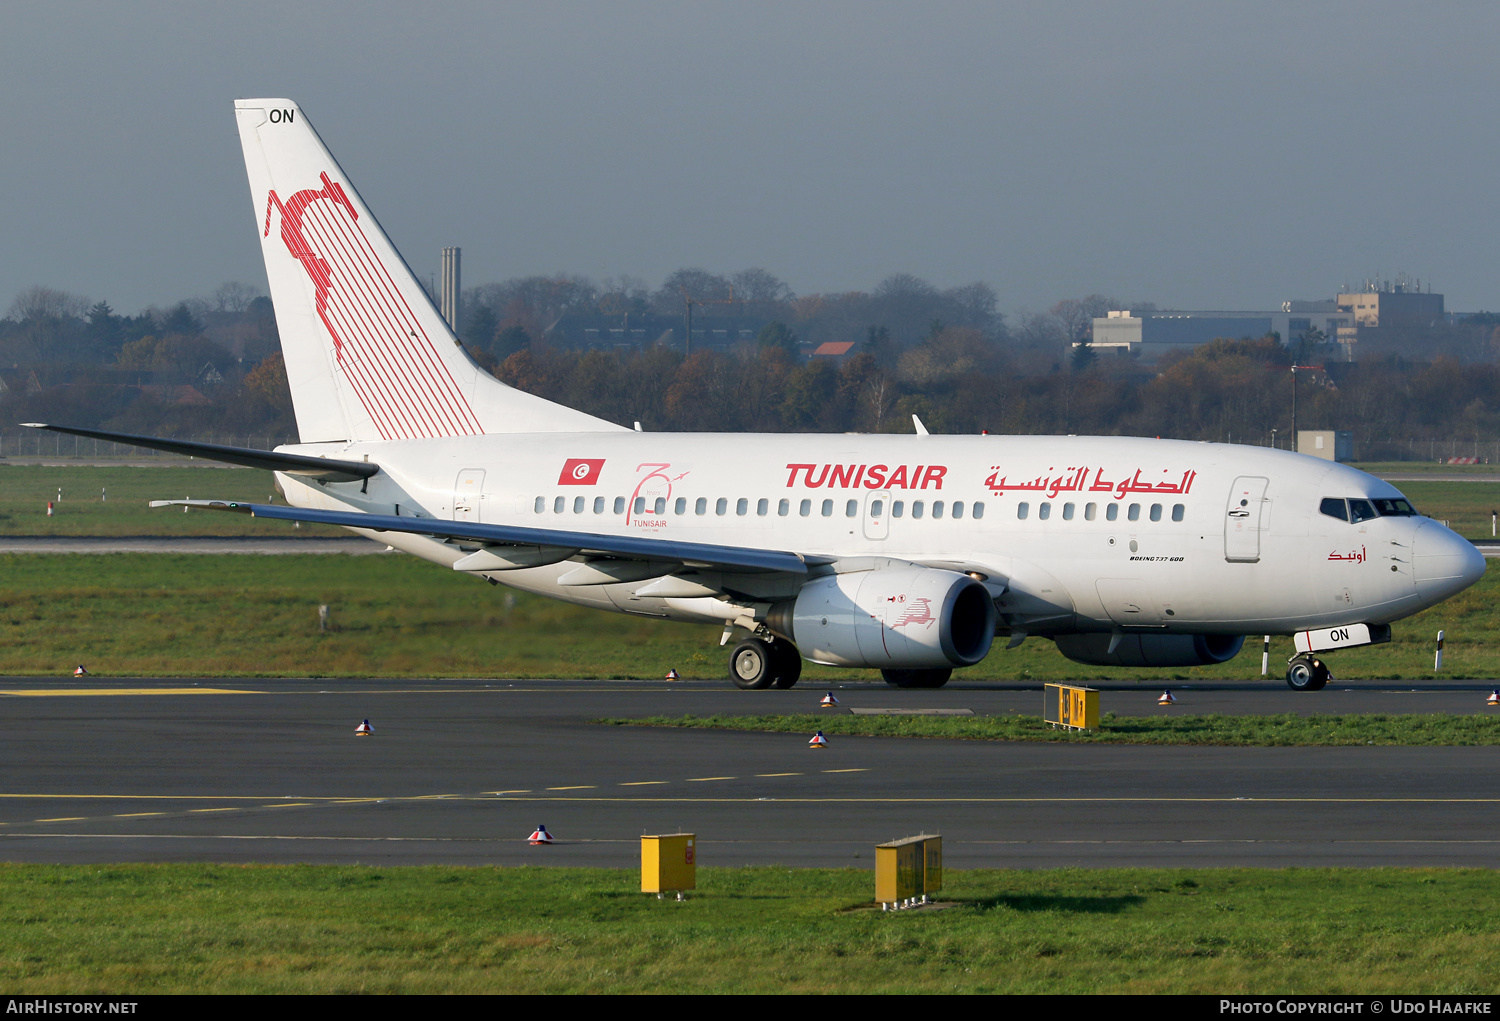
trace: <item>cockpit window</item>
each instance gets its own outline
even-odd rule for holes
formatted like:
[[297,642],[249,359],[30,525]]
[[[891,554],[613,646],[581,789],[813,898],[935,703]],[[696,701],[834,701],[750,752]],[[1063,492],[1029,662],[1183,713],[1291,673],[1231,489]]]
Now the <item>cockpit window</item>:
[[1320,513],[1344,521],[1348,521],[1348,515],[1345,500],[1341,498],[1323,498],[1320,505]]
[[1363,499],[1350,499],[1348,502],[1352,521],[1356,523],[1378,517],[1376,512],[1370,501]]
[[1377,498],[1372,501],[1376,509],[1381,516],[1415,516],[1417,513],[1407,500],[1398,498],[1394,499],[1388,498]]

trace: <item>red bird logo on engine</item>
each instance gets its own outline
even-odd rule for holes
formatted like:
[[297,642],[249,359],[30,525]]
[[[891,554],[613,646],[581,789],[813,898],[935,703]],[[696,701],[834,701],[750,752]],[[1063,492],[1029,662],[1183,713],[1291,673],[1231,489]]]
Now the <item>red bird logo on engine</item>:
[[937,620],[931,613],[930,600],[924,597],[913,598],[904,608],[898,617],[892,622],[887,625],[893,629],[913,624],[929,625]]
[[586,459],[570,458],[565,461],[558,480],[558,485],[596,485],[605,459]]

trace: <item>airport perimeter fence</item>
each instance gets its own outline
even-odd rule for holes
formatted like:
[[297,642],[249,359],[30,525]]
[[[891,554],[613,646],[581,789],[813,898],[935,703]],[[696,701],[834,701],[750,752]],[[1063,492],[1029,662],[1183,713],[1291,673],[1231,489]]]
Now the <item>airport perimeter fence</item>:
[[[83,463],[120,461],[136,462],[143,461],[220,466],[211,461],[191,460],[185,456],[126,444],[41,430],[15,429],[0,431],[0,463],[30,463],[38,460]],[[220,434],[207,434],[182,438],[198,442],[262,449],[272,449],[279,445],[299,442],[295,436]]]
[[[189,463],[185,456],[102,440],[30,429],[2,429],[0,433],[0,462],[18,463],[40,459],[81,462],[142,460]],[[1473,463],[1500,464],[1500,439],[1455,438],[1450,437],[1413,437],[1355,441],[1356,460],[1370,462],[1449,462],[1454,459],[1473,458]],[[199,442],[270,450],[279,445],[297,443],[297,437],[286,435],[211,434],[180,437]]]

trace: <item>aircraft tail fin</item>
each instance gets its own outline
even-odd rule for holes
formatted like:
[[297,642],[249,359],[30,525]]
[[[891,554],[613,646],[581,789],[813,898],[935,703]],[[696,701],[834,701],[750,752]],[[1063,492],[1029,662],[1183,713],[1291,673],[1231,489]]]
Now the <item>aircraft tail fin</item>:
[[300,436],[303,442],[428,438],[496,433],[615,431],[622,427],[505,386],[479,368],[468,355],[298,106],[285,98],[236,100],[235,110]]

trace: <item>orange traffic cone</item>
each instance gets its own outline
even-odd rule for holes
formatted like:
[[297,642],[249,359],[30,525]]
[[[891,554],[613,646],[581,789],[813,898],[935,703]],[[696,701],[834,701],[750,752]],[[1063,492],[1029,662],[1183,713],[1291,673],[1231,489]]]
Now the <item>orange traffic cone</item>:
[[809,742],[810,749],[820,749],[827,748],[829,743],[822,731],[817,731]]
[[368,720],[367,718],[355,728],[355,736],[373,736],[373,729]]
[[832,692],[828,692],[820,701],[820,707],[834,707],[840,704],[838,699],[834,696]]
[[79,677],[88,676],[89,673],[84,666],[80,664],[75,669],[72,676]]
[[1157,703],[1159,705],[1167,705],[1174,704],[1176,700],[1169,689],[1164,690]]
[[1486,705],[1500,705],[1500,689],[1494,689],[1486,700]]
[[680,680],[680,676],[674,668],[669,670],[665,676],[665,680],[672,681]]
[[535,846],[546,845],[553,842],[553,838],[547,831],[544,824],[539,824],[536,830],[529,836],[528,841],[530,845]]

